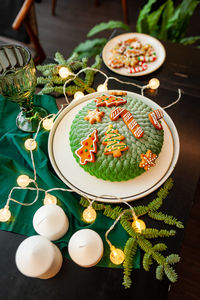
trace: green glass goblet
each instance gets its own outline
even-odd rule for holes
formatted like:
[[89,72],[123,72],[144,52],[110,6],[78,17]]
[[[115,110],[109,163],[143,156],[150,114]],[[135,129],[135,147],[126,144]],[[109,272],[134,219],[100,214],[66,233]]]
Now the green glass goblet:
[[33,106],[33,97],[35,90],[37,82],[36,77],[36,71],[33,60],[31,57],[30,51],[26,48],[19,45],[2,45],[0,48],[0,94],[6,98],[6,99],[16,103],[20,106],[20,110],[21,110],[16,119],[16,123],[17,127],[23,131],[28,132],[34,132],[37,130],[38,124],[41,119],[47,115],[47,111],[43,108],[38,106]]

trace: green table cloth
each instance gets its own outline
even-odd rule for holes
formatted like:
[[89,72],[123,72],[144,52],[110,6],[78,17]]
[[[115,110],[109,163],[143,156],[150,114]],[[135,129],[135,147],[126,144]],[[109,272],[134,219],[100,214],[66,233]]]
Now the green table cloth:
[[[25,174],[33,179],[33,171],[31,159],[29,151],[24,148],[24,143],[27,138],[33,137],[33,134],[22,132],[16,126],[16,117],[19,112],[19,106],[11,102],[0,96],[0,192],[0,208],[4,207],[11,189],[17,185],[16,180],[19,175]],[[105,240],[105,233],[114,221],[104,216],[101,212],[97,212],[97,218],[93,224],[86,224],[81,219],[83,208],[79,205],[80,196],[73,192],[53,191],[52,195],[56,196],[58,200],[58,204],[62,207],[69,219],[69,229],[65,236],[59,240],[55,242],[62,252],[64,256],[69,258],[67,247],[70,237],[78,230],[85,228],[89,228],[94,230],[102,237],[104,245],[104,254],[102,259],[97,266],[117,267],[110,262],[109,255],[109,248]],[[53,188],[68,188],[55,174],[48,157],[48,141],[49,131],[41,129],[37,138],[37,149],[33,151],[34,158],[37,174],[37,183],[39,187],[46,190]],[[30,206],[23,206],[10,201],[10,208],[12,215],[11,219],[7,222],[3,223],[0,222],[0,229],[13,232],[27,236],[31,236],[37,234],[34,229],[32,223],[33,216],[37,210],[43,205],[44,192],[40,192],[37,202]],[[128,237],[128,235],[121,225],[117,224],[114,229],[109,233],[109,240],[117,247],[123,249]],[[44,107],[50,113],[56,113],[58,109],[54,98],[46,95],[34,95],[34,104]],[[36,191],[22,190],[15,190],[12,195],[13,198],[22,203],[31,203],[35,197]],[[138,250],[134,264],[134,268],[140,268],[140,252]],[[31,183],[29,186],[33,186]]]

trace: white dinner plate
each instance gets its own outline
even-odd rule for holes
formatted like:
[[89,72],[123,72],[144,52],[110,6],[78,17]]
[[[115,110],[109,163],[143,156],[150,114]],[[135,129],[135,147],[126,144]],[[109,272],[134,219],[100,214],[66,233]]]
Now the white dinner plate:
[[[117,36],[110,40],[108,42],[105,46],[102,53],[103,60],[105,64],[109,69],[118,74],[126,76],[133,76],[131,77],[147,75],[151,73],[158,69],[164,62],[166,55],[165,49],[163,45],[162,45],[160,41],[153,37],[145,34],[137,33],[126,33]],[[130,38],[134,38],[134,37],[139,39],[140,40],[142,44],[148,44],[152,45],[156,53],[157,57],[157,59],[153,62],[151,62],[147,63],[148,67],[146,70],[136,73],[128,73],[126,68],[118,68],[120,69],[113,68],[109,65],[110,57],[112,56],[112,52],[111,51],[116,45],[120,40],[126,40]]]
[[[48,148],[50,160],[55,171],[62,181],[69,187],[79,194],[102,202],[115,203],[136,200],[149,194],[162,185],[171,174],[177,162],[179,154],[179,137],[175,126],[172,120],[164,110],[164,121],[162,121],[164,132],[164,141],[162,149],[155,166],[150,169],[150,170],[135,178],[127,181],[116,182],[106,181],[91,175],[82,168],[76,161],[72,153],[69,142],[69,134],[72,122],[75,116],[82,107],[86,105],[88,101],[92,101],[96,96],[100,96],[103,92],[98,92],[84,96],[77,100],[73,100],[71,104],[63,110],[56,120],[49,136]],[[127,91],[128,96],[136,97],[137,99],[142,101],[153,109],[161,108],[160,106],[151,100],[141,95]],[[114,195],[116,198],[112,199]]]

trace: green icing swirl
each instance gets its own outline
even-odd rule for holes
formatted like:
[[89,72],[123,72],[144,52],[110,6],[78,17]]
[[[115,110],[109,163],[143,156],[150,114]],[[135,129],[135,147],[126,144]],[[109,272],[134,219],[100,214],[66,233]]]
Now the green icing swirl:
[[[142,128],[144,132],[143,137],[137,140],[129,130],[121,118],[116,121],[111,121],[109,116],[113,107],[110,108],[106,107],[99,107],[99,111],[104,111],[105,114],[101,122],[98,122],[91,124],[83,119],[87,114],[89,110],[94,110],[97,104],[93,101],[84,106],[75,117],[71,125],[69,137],[71,150],[75,159],[84,170],[92,175],[105,180],[114,181],[126,181],[140,175],[144,172],[144,169],[139,168],[140,156],[141,153],[145,153],[149,148],[155,154],[159,155],[163,144],[164,133],[163,130],[156,130],[149,121],[148,117],[148,113],[152,111],[152,109],[144,103],[137,99],[129,96],[123,97],[128,101],[123,107],[130,111],[137,122]],[[79,163],[79,159],[75,152],[80,146],[80,142],[86,138],[88,134],[95,129],[98,129],[98,138],[99,140],[97,144],[98,150],[95,156],[97,160],[93,163],[87,163],[86,165],[82,165]],[[110,124],[112,124],[114,129],[118,129],[119,133],[125,137],[123,141],[129,148],[128,150],[124,151],[120,157],[114,159],[113,155],[105,155],[104,152],[105,147],[102,143],[105,138],[106,138],[105,133],[107,131]]]

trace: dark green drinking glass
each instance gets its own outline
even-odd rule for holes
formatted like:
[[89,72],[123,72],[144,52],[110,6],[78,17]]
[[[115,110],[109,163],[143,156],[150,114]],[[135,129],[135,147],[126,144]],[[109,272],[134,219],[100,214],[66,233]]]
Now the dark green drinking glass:
[[37,130],[38,124],[41,119],[47,115],[47,111],[43,108],[38,106],[33,106],[33,97],[35,90],[37,82],[36,77],[36,71],[33,60],[31,57],[30,51],[26,48],[18,45],[2,45],[0,48],[0,94],[6,98],[6,99],[16,103],[20,106],[20,110],[21,110],[16,119],[16,123],[17,127],[23,131],[28,132],[34,132]]

